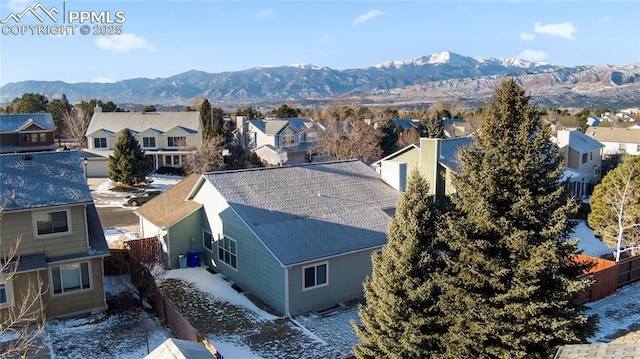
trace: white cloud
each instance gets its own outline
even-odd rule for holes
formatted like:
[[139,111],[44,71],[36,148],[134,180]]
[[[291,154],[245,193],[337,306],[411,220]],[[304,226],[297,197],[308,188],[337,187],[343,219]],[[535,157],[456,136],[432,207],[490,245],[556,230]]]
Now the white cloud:
[[546,24],[534,23],[534,31],[539,34],[544,34],[552,36],[560,37],[568,39],[574,39],[574,33],[579,30],[570,22],[563,22],[565,23],[551,24]]
[[254,16],[256,18],[265,19],[274,17],[276,15],[276,11],[270,8],[266,8],[257,12]]
[[357,17],[353,20],[353,26],[357,26],[374,18],[380,16],[385,15],[385,13],[380,10],[376,9],[371,11],[370,11]]
[[600,20],[600,23],[607,23],[611,21],[611,19],[607,16],[606,16]]
[[143,37],[136,36],[135,34],[124,34],[120,35],[116,35],[104,36],[97,38],[94,42],[100,49],[109,51],[126,52],[138,49],[145,49],[151,51],[155,51],[155,46]]
[[526,41],[530,41],[535,39],[535,34],[525,33],[524,32],[520,34],[520,39]]
[[334,38],[332,36],[328,35],[325,35],[318,37],[316,40],[317,43],[322,44],[328,44],[333,42],[334,40]]
[[519,54],[518,57],[519,58],[531,61],[537,62],[541,62],[545,60],[549,55],[549,54],[544,51],[540,50],[538,50],[526,49]]

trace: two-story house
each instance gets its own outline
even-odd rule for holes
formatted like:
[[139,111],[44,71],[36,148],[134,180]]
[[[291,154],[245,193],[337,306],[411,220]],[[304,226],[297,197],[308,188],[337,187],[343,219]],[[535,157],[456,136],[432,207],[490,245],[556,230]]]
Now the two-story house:
[[559,130],[554,139],[564,156],[565,160],[565,165],[568,169],[567,174],[571,179],[574,184],[574,196],[577,198],[583,198],[591,193],[595,185],[600,183],[602,175],[602,151],[605,146],[601,143],[594,139],[577,130]]
[[31,113],[29,114],[0,114],[0,153],[14,153],[29,152],[52,151],[57,149],[54,136],[55,126],[51,114],[47,113]]
[[625,128],[615,127],[589,127],[585,133],[588,136],[596,140],[604,145],[604,156],[611,156],[620,154],[633,155],[640,155],[640,129],[637,125]]
[[310,119],[304,118],[270,119],[263,119],[247,121],[244,117],[238,115],[237,124],[239,142],[256,153],[262,160],[271,165],[291,165],[311,162],[326,161],[329,157],[314,153],[313,148],[322,137],[322,131],[324,127],[320,124]]
[[108,159],[108,155],[112,154],[119,132],[123,129],[128,128],[138,141],[155,170],[164,166],[173,167],[181,167],[185,161],[185,157],[194,153],[202,145],[202,124],[198,111],[179,112],[102,112],[96,108],[86,131],[88,150],[95,154],[99,154]]
[[35,286],[43,288],[37,307],[41,318],[52,318],[105,310],[106,306],[103,275],[103,259],[110,254],[100,222],[77,152],[72,151],[0,155],[0,196],[3,212],[0,222],[0,250],[6,254],[10,247],[15,247],[17,239],[21,238],[17,251],[19,258],[3,258],[17,264],[15,275],[8,277],[7,272],[0,276],[0,314],[13,307],[20,306],[26,292]]

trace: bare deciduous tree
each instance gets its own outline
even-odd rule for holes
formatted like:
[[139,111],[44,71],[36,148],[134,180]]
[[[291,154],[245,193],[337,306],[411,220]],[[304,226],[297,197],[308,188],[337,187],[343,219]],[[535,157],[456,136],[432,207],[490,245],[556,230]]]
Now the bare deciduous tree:
[[380,139],[382,135],[380,131],[362,121],[340,121],[334,120],[327,123],[323,132],[322,139],[314,150],[319,153],[324,153],[329,154],[332,160],[339,160],[358,159],[366,163],[378,157],[383,153],[380,147]]
[[398,138],[397,143],[397,148],[403,148],[414,143],[416,143],[420,141],[420,136],[419,132],[415,129],[411,129],[406,131],[401,132]]
[[[0,358],[26,358],[43,345],[38,341],[39,335],[45,331],[45,320],[41,298],[45,291],[38,273],[18,274],[18,267],[20,257],[18,249],[22,238],[18,237],[15,242],[7,246],[2,246],[2,251],[0,259],[0,297],[6,304],[4,308],[0,303],[0,338],[9,339],[5,342],[0,341]],[[14,290],[13,282],[20,276],[21,282],[20,289]],[[2,211],[0,207],[0,220],[2,217]]]
[[65,113],[62,117],[62,122],[64,130],[63,135],[68,138],[76,140],[80,145],[81,147],[85,147],[85,133],[87,128],[89,124],[89,119],[86,118],[84,111],[81,107],[75,107],[70,111]]
[[222,169],[224,166],[224,158],[223,153],[225,141],[223,136],[218,135],[208,139],[204,140],[200,148],[194,154],[186,156],[184,166],[185,172],[190,173],[203,173]]

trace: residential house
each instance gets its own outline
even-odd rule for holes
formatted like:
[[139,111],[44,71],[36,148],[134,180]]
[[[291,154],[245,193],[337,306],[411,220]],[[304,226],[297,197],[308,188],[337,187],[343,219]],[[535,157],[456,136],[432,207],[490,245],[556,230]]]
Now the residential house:
[[439,200],[455,192],[452,182],[453,174],[458,171],[457,152],[459,148],[469,146],[473,140],[470,136],[450,139],[421,138],[419,142],[408,146],[377,161],[372,164],[380,175],[381,179],[399,191],[405,191],[408,176],[413,169],[418,169],[430,184],[430,194],[434,196],[434,200]]
[[[211,172],[201,176],[190,193],[183,197],[183,201],[199,203],[202,208],[186,216],[187,210],[182,211],[184,225],[193,227],[194,231],[169,236],[171,267],[176,268],[178,254],[188,248],[202,251],[202,261],[244,290],[250,292],[284,315],[294,315],[310,311],[325,309],[362,296],[363,292],[362,282],[372,271],[371,254],[380,250],[387,240],[386,232],[400,193],[384,183],[370,167],[360,161],[352,160],[233,171]],[[141,207],[138,212],[152,206],[164,209],[161,198],[172,194],[168,191]],[[179,247],[178,240],[184,243],[179,251],[172,250]]]
[[101,155],[108,163],[108,156],[111,155],[117,141],[118,134],[123,128],[128,128],[138,141],[155,170],[163,166],[173,167],[181,167],[185,162],[185,157],[194,153],[202,145],[202,124],[198,111],[177,112],[101,112],[98,107],[93,115],[86,131],[88,151]]
[[604,145],[604,156],[607,157],[619,154],[640,155],[640,127],[636,126],[632,126],[627,128],[613,127],[589,127],[585,133],[589,137],[596,140]]
[[323,126],[313,120],[304,118],[270,119],[262,119],[247,121],[245,117],[237,116],[237,122],[238,136],[240,144],[256,153],[263,161],[270,165],[291,165],[328,160],[327,156],[315,153],[314,147],[322,137]]
[[28,152],[53,151],[57,149],[54,136],[55,126],[51,114],[47,113],[31,113],[29,114],[0,114],[0,153],[15,153]]
[[591,193],[594,186],[600,182],[602,174],[602,150],[605,146],[598,141],[577,130],[560,130],[553,139],[563,153],[568,171],[564,176],[569,176],[574,184],[574,196],[579,199],[583,198]]
[[204,343],[172,338],[168,338],[161,344],[142,359],[210,359],[223,358],[215,349],[211,350],[210,351]]
[[178,255],[187,255],[188,251],[202,249],[203,227],[204,216],[201,204],[188,198],[189,194],[199,179],[200,175],[192,174],[153,199],[141,206],[134,212],[139,218],[139,225],[140,235],[144,238],[157,237],[162,248],[161,262],[168,268],[179,268]]
[[11,279],[0,277],[0,314],[9,308],[20,306],[25,292],[32,286],[40,285],[45,289],[40,298],[41,317],[52,318],[105,310],[106,306],[103,275],[103,260],[109,252],[102,228],[78,155],[75,151],[48,152],[0,155],[0,196],[4,212],[0,223],[0,248],[5,254],[9,247],[15,247],[17,238],[22,237],[18,248],[19,258],[10,259],[18,263],[16,276]]

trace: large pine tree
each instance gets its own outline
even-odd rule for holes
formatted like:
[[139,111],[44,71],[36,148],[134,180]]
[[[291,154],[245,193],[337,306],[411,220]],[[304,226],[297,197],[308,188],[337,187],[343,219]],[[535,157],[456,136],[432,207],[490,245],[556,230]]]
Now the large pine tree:
[[354,347],[355,356],[359,358],[429,358],[430,354],[438,352],[439,336],[443,332],[438,323],[440,317],[437,304],[438,287],[432,282],[431,277],[439,268],[434,226],[436,221],[437,212],[431,208],[428,192],[429,185],[416,169],[410,175],[406,192],[401,195],[395,213],[388,230],[388,242],[381,252],[372,256],[373,266],[372,274],[364,283],[366,306],[359,307],[359,313],[362,323],[352,323],[361,342]]
[[563,344],[584,342],[595,330],[595,320],[586,316],[584,306],[573,303],[578,294],[589,287],[591,280],[579,277],[585,266],[572,260],[577,251],[577,242],[569,240],[574,226],[569,217],[576,208],[562,179],[563,160],[557,147],[552,143],[550,129],[541,121],[538,109],[530,102],[530,98],[514,79],[507,79],[496,88],[493,98],[483,112],[483,124],[475,137],[475,143],[459,152],[460,170],[453,182],[458,194],[452,198],[454,209],[449,213],[439,234],[447,249],[442,252],[446,267],[439,282],[444,287],[440,302],[448,330],[442,341],[446,356],[452,358],[549,358]]
[[129,129],[125,128],[119,132],[117,141],[114,147],[113,155],[109,155],[108,174],[110,179],[115,182],[119,182],[128,185],[135,185],[144,182],[147,175],[152,171],[152,166],[150,162],[146,160],[144,152],[136,139],[131,133]]

